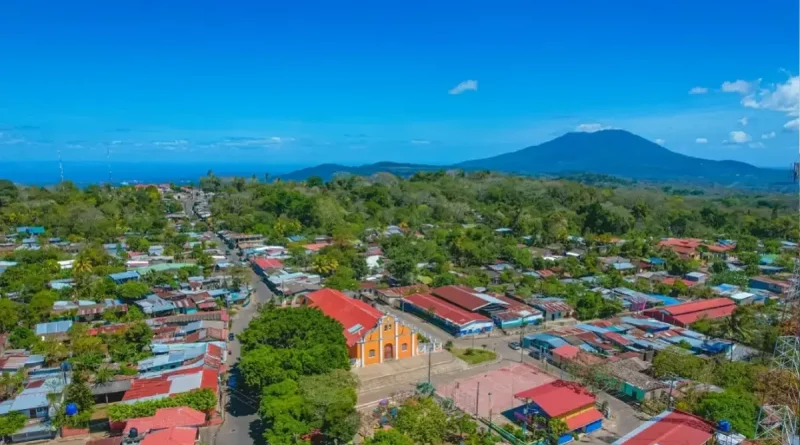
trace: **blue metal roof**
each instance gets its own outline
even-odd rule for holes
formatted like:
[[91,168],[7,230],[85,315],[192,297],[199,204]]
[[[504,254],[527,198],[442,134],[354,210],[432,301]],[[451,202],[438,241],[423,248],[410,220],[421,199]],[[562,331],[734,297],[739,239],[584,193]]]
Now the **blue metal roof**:
[[134,271],[127,271],[125,272],[113,273],[108,276],[114,280],[139,279],[139,275],[138,272]]
[[574,326],[578,328],[585,330],[589,332],[598,333],[608,333],[609,329],[588,324],[581,323]]
[[682,303],[682,301],[676,298],[671,297],[659,294],[648,294],[649,297],[659,300],[663,303],[664,306],[668,306]]
[[538,333],[540,334],[527,335],[524,337],[530,341],[537,341],[541,342],[546,343],[555,348],[569,344],[564,340],[551,334],[543,333]]
[[45,323],[37,324],[35,327],[35,331],[37,335],[43,335],[65,333],[72,327],[73,323],[70,319],[66,321],[61,321]]

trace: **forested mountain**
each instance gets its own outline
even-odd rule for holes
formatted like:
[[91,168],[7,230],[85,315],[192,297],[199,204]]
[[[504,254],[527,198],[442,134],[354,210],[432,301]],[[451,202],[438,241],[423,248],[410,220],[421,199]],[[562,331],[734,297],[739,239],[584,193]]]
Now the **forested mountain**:
[[325,164],[293,172],[282,176],[283,180],[303,180],[316,175],[328,181],[338,173],[349,173],[359,175],[368,175],[380,172],[387,172],[402,176],[409,176],[418,171],[434,171],[443,169],[486,170],[527,175],[559,175],[567,173],[586,173],[612,175],[631,179],[731,186],[782,188],[788,186],[789,172],[756,167],[739,161],[716,161],[688,156],[671,151],[655,143],[623,130],[605,130],[593,133],[569,133],[542,144],[488,158],[467,161],[448,166],[440,166],[384,162],[353,167],[333,164]]

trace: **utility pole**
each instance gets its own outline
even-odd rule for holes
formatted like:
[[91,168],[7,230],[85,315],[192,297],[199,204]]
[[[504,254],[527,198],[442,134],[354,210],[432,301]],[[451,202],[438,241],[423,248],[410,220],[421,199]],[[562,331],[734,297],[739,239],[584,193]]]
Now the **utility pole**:
[[523,320],[520,331],[520,339],[519,343],[520,349],[520,363],[524,362],[523,361],[524,354],[523,341],[524,331],[527,325],[527,322]]
[[481,381],[477,382],[476,398],[475,415],[477,418],[478,416],[478,411],[480,396],[480,382]]
[[490,426],[493,422],[492,420],[493,418],[493,413],[492,396],[492,392],[490,392],[488,393],[489,401],[489,420]]
[[428,385],[432,385],[431,377],[432,361],[433,346],[432,339],[428,341],[430,341],[428,349]]

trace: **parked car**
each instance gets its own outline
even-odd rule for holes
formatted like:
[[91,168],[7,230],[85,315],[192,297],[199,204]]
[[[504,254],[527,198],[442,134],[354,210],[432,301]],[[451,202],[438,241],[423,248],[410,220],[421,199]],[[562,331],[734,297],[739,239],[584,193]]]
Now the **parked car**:
[[235,334],[233,333],[229,333],[228,340],[228,341],[232,341],[235,340]]
[[511,342],[508,344],[511,349],[515,350],[519,350],[521,347],[520,343],[518,342]]

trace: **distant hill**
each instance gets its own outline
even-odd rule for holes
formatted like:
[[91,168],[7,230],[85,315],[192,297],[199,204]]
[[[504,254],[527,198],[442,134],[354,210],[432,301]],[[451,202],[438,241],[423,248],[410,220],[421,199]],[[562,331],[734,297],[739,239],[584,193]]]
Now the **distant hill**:
[[358,166],[347,166],[336,164],[324,164],[299,170],[279,176],[282,180],[299,181],[305,180],[313,176],[317,176],[326,181],[328,181],[338,174],[344,173],[365,176],[383,172],[390,173],[403,177],[410,176],[419,171],[436,171],[449,167],[443,166],[386,162],[378,162],[380,163],[369,164]]
[[387,172],[407,177],[417,171],[433,171],[442,169],[487,170],[527,175],[561,175],[571,173],[587,173],[609,175],[638,180],[671,181],[728,186],[756,186],[761,187],[788,182],[790,174],[778,170],[761,168],[737,161],[716,161],[693,157],[673,152],[655,143],[624,130],[605,130],[592,133],[568,133],[545,143],[492,157],[463,162],[450,166],[439,166],[391,163],[387,162],[354,167],[326,164],[297,171],[282,177],[291,180],[303,180],[311,176],[319,176],[328,181],[337,172],[361,175],[369,175],[379,172]]

